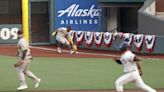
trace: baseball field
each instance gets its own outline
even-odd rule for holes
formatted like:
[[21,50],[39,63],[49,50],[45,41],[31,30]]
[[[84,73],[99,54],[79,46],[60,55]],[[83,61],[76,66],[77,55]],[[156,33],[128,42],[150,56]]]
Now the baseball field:
[[[106,53],[105,54],[99,53],[101,54],[90,53],[92,52],[86,53],[81,53],[81,50],[78,54],[74,55],[71,55],[66,52],[61,54],[57,54],[56,52],[51,49],[37,49],[33,48],[32,51],[34,58],[34,59],[31,64],[30,69],[38,76],[42,79],[42,81],[39,88],[38,89],[34,89],[34,85],[32,81],[28,78],[26,78],[27,83],[29,88],[22,92],[78,92],[114,92],[115,87],[114,83],[117,78],[123,74],[122,68],[123,67],[117,64],[110,58],[114,56],[114,54],[110,55]],[[15,89],[19,86],[19,82],[17,74],[13,66],[17,61],[18,59],[15,55],[16,51],[16,47],[12,46],[1,46],[0,49],[1,50],[0,55],[0,91],[5,92],[3,91],[13,92],[17,90]],[[150,57],[142,56],[142,65],[143,75],[142,77],[145,83],[158,90],[158,92],[163,92],[164,86],[164,68],[163,70],[164,62],[164,58],[163,56],[155,58]],[[124,92],[145,92],[137,88],[132,84],[128,84],[124,86],[124,87],[126,91]],[[4,49],[7,48],[9,49]]]

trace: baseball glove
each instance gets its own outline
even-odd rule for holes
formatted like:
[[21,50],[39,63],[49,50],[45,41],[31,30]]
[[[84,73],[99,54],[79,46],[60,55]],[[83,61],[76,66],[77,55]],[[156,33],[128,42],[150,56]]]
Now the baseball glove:
[[56,36],[57,35],[57,31],[53,31],[55,32],[52,32],[51,37]]
[[22,65],[23,63],[23,61],[21,60],[19,60],[18,63],[14,64],[14,67],[18,67]]
[[118,64],[122,64],[122,63],[119,58],[114,58],[114,61]]

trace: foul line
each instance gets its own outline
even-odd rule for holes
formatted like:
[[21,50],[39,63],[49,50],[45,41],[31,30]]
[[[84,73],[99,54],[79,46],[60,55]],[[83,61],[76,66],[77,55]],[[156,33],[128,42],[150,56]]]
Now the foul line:
[[[102,56],[115,57],[120,57],[120,55],[116,55],[106,54],[100,53],[102,54],[93,53],[85,52],[81,52],[77,51],[79,52],[75,54],[79,54],[92,55]],[[31,48],[43,50],[52,51],[58,52],[56,51],[58,50],[54,48],[54,49],[42,47],[38,47],[34,46],[35,47],[31,46],[30,45]],[[141,58],[151,60],[164,60],[162,59],[152,58],[146,57],[142,57],[141,55]],[[62,52],[70,53],[69,52],[68,50],[62,50]]]
[[[104,56],[115,57],[119,57],[119,55],[115,55],[105,54],[101,53],[101,54],[94,53],[84,52],[79,52],[79,51],[75,54],[82,54],[91,55]],[[45,50],[49,51],[53,51],[57,52],[57,49],[54,49],[42,47],[35,47],[31,46],[31,48]],[[70,53],[69,52],[68,50],[62,50],[62,52]]]

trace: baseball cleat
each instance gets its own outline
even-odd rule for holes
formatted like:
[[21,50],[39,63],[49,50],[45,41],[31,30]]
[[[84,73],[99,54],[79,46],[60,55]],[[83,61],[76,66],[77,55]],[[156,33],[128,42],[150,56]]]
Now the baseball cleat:
[[27,86],[27,85],[22,85],[16,89],[18,90],[19,91],[29,88]]
[[77,50],[72,50],[71,49],[70,54],[76,54]]
[[75,54],[78,54],[80,52],[76,51]]
[[60,55],[61,53],[61,48],[58,47],[57,50]]
[[41,81],[41,79],[38,79],[35,83],[35,88],[38,88]]

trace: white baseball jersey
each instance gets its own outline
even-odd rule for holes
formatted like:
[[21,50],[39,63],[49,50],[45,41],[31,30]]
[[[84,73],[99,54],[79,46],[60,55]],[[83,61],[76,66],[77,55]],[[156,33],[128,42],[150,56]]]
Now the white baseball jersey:
[[125,52],[121,55],[120,61],[121,61],[123,65],[124,71],[125,72],[137,71],[138,70],[137,67],[136,62],[134,62],[134,60],[135,54],[133,54],[130,50]]
[[[21,58],[23,55],[23,51],[26,50],[27,50],[26,57],[25,58],[29,57],[30,58],[31,58],[30,53],[30,51],[29,46],[24,37],[22,38],[20,38],[18,42],[18,47],[19,57]],[[25,63],[26,61],[27,60],[24,61]],[[29,61],[27,61],[27,62],[28,62]]]
[[67,28],[63,27],[60,28],[58,28],[57,31],[56,39],[57,41],[63,43],[61,44],[65,44],[70,45],[70,41],[69,43],[71,36],[69,32],[67,32]]
[[115,84],[117,92],[123,92],[123,85],[130,82],[134,83],[134,84],[140,88],[141,88],[147,92],[157,92],[156,90],[150,87],[144,83],[140,75],[139,74],[139,73],[136,62],[134,61],[135,55],[136,54],[134,54],[129,50],[127,51],[125,51],[121,56],[120,60],[123,66],[125,74],[121,76],[116,80]]
[[56,34],[59,35],[63,37],[70,35],[69,34],[69,32],[67,32],[67,28],[63,27],[59,28],[57,30],[58,33]]

